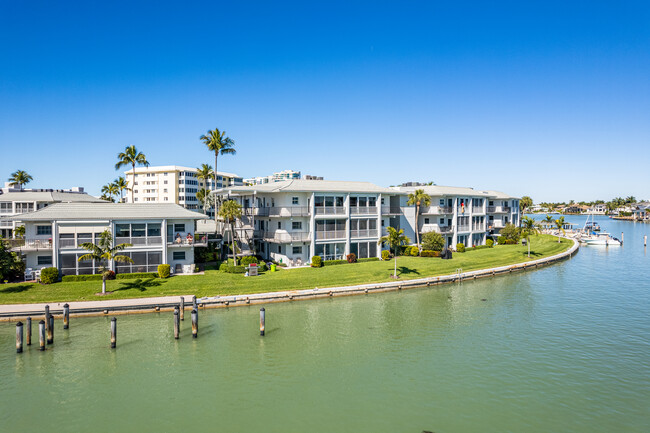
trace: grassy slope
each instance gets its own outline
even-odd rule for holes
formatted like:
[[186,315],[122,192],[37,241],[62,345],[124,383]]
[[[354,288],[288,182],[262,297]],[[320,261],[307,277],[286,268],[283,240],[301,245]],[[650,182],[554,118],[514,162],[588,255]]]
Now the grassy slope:
[[[115,280],[107,282],[107,290],[114,293],[100,298],[94,295],[101,290],[101,282],[95,281],[58,283],[51,285],[43,285],[32,283],[20,283],[0,285],[0,304],[116,299],[188,294],[207,296],[268,292],[283,290],[306,289],[317,287],[329,287],[388,281],[393,270],[394,260],[386,262],[370,262],[330,266],[316,269],[306,268],[265,273],[257,277],[245,277],[241,274],[227,274],[216,271],[206,271],[206,275],[178,276],[164,280],[157,279],[141,280]],[[437,258],[397,257],[398,273],[403,280],[456,273],[457,268],[468,271],[524,262],[556,254],[569,248],[573,243],[565,239],[559,244],[556,237],[542,235],[532,238],[531,259],[527,259],[527,248],[521,245],[497,246],[491,249],[484,249],[455,254],[452,260],[442,260]]]

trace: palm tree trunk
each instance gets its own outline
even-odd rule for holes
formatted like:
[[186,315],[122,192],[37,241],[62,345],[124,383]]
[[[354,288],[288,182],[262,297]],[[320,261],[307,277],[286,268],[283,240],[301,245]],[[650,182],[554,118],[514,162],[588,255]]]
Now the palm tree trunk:
[[132,203],[134,203],[134,195],[135,177],[135,164],[132,164],[133,174],[133,184],[131,190]]
[[105,295],[106,293],[106,277],[104,274],[102,277],[102,294]]
[[234,266],[237,266],[236,259],[236,249],[235,240],[234,223],[231,223],[231,230],[232,242],[233,258],[233,262]]
[[527,241],[528,245],[528,258],[530,258],[530,238],[527,239],[528,243]]
[[[214,177],[214,185],[215,191],[217,188],[217,166],[218,150],[216,150],[215,153],[215,158]],[[214,214],[215,224],[216,224],[217,215],[216,208],[216,204],[215,206],[215,210]]]
[[397,254],[395,254],[394,267],[394,278],[397,278],[396,271],[397,265],[396,267],[397,263]]
[[420,248],[419,245],[419,209],[420,205],[418,204],[416,204],[416,219],[415,217],[416,224],[416,228],[415,226],[416,232],[416,242],[418,249],[418,253]]

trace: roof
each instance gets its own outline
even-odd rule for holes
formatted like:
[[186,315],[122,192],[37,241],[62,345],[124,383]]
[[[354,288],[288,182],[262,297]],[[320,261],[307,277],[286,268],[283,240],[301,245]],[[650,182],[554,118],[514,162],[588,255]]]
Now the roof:
[[484,191],[494,198],[499,199],[521,199],[518,197],[512,196],[499,191],[490,190],[486,191]]
[[76,192],[46,191],[13,191],[1,194],[0,195],[0,201],[9,201],[18,202],[22,201],[31,202],[97,202],[104,202],[104,201],[86,193]]
[[[177,172],[186,171],[197,172],[197,167],[191,167],[172,165],[167,166],[158,166],[136,167],[134,172],[139,173],[166,172]],[[220,171],[218,170],[216,174],[227,177],[242,177],[236,174]],[[133,172],[132,168],[125,171],[124,174],[129,174]]]
[[108,220],[131,219],[193,219],[197,220],[208,218],[205,215],[188,210],[176,204],[166,203],[146,203],[141,204],[125,203],[104,203],[57,203],[34,212],[26,213],[11,217],[12,220],[27,221],[77,220]]
[[431,196],[464,196],[487,197],[492,197],[492,195],[485,191],[475,190],[469,187],[456,187],[450,186],[428,185],[423,186],[394,187],[396,190],[408,193],[414,192],[416,190],[421,189]]
[[247,186],[234,186],[218,189],[216,193],[243,193],[264,192],[268,193],[285,192],[341,192],[364,193],[376,193],[399,194],[396,190],[379,186],[368,182],[316,180],[292,179],[264,184]]

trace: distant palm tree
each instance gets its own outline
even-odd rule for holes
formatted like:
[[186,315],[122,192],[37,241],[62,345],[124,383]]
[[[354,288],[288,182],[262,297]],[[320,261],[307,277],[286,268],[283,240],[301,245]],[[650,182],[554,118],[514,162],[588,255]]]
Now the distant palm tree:
[[520,200],[520,206],[521,214],[525,214],[527,209],[533,205],[533,201],[531,197],[527,196],[523,196]]
[[[565,220],[564,216],[563,216],[558,219],[557,218],[554,222],[558,231],[562,233],[562,234],[566,234],[566,232],[564,228]],[[558,235],[558,243],[562,242],[561,241],[561,238],[559,234]]]
[[[116,171],[121,168],[121,167],[131,165],[132,169],[133,177],[133,181],[135,184],[135,166],[140,165],[149,166],[149,162],[146,160],[146,156],[142,153],[138,151],[134,145],[126,147],[124,151],[119,153],[117,157],[118,161],[115,166]],[[134,201],[134,190],[132,185],[131,190],[132,204]]]
[[120,176],[113,183],[119,192],[120,198],[120,202],[123,202],[123,191],[125,190],[129,190],[128,183],[124,177]]
[[111,202],[114,202],[113,196],[115,196],[119,194],[119,192],[117,187],[114,183],[110,183],[108,184],[103,186],[101,190],[102,194],[101,198],[106,199]]
[[527,239],[528,249],[528,258],[530,258],[530,235],[539,235],[539,227],[536,221],[528,216],[523,216],[521,223],[522,232],[522,236]]
[[214,173],[214,171],[210,165],[208,164],[202,164],[201,167],[197,168],[197,178],[204,181],[206,189],[207,189],[208,185],[208,181],[210,177],[213,177]]
[[396,270],[397,258],[397,253],[400,246],[410,244],[410,239],[405,235],[403,229],[398,230],[390,226],[387,229],[388,234],[379,239],[378,244],[387,245],[394,251],[395,260],[394,273],[393,277],[397,278]]
[[431,197],[422,189],[417,189],[412,193],[408,195],[408,199],[407,204],[416,206],[415,216],[416,226],[416,243],[419,251],[420,247],[419,238],[419,215],[421,206],[430,206],[431,202]]
[[230,224],[231,230],[232,244],[233,262],[235,267],[237,265],[236,258],[235,234],[234,227],[236,220],[240,218],[242,214],[242,208],[240,204],[233,200],[227,200],[220,206],[218,214],[223,219],[225,223]]
[[637,200],[636,199],[634,196],[628,196],[625,200],[625,204],[631,204],[636,203]]
[[99,264],[99,270],[102,274],[102,294],[106,294],[106,279],[108,275],[109,267],[111,262],[122,262],[133,263],[133,261],[129,256],[117,254],[121,251],[133,245],[125,243],[113,246],[113,241],[111,233],[107,230],[101,233],[97,244],[90,242],[81,244],[81,248],[91,251],[78,258],[78,262],[89,260],[93,260]]
[[212,198],[210,194],[210,191],[204,188],[201,188],[198,192],[197,190],[196,196],[197,200],[202,203],[204,214],[207,214],[207,209],[211,207],[212,202]]
[[[217,164],[219,155],[232,155],[236,154],[236,150],[234,148],[235,142],[231,138],[227,137],[225,131],[220,131],[217,127],[213,130],[208,130],[206,134],[201,136],[200,139],[207,147],[211,151],[215,153],[214,182],[215,190],[217,187]],[[216,213],[215,215],[215,221],[216,219]]]
[[18,170],[13,173],[9,179],[10,185],[19,185],[19,189],[22,190],[24,185],[32,181],[33,177],[26,172],[22,170]]

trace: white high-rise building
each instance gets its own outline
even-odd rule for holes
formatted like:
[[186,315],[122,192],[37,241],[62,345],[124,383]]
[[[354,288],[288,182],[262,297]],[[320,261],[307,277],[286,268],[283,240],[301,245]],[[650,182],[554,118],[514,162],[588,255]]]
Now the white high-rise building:
[[244,179],[243,181],[244,185],[260,185],[287,180],[301,179],[301,172],[292,170],[284,170],[280,172],[276,172],[271,175],[251,178]]

